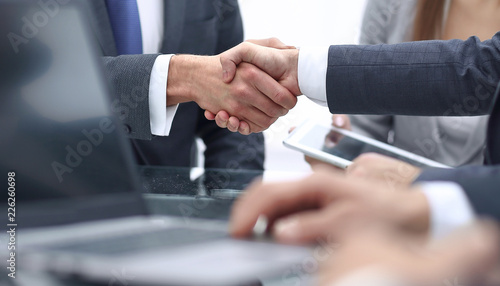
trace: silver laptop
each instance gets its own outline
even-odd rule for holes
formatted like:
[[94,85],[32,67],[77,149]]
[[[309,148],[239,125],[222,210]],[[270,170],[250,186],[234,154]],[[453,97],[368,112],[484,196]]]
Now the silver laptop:
[[147,285],[151,284],[194,285],[235,285],[274,275],[281,277],[290,266],[301,262],[310,253],[304,248],[280,245],[274,243],[231,239],[228,235],[226,223],[148,215],[141,194],[134,166],[130,147],[122,131],[122,125],[111,113],[111,105],[103,71],[84,17],[79,8],[61,1],[51,1],[57,5],[47,8],[40,5],[43,1],[22,2],[18,1],[0,2],[0,93],[0,149],[0,173],[9,184],[4,204],[9,203],[7,227],[0,239],[0,260],[10,276],[19,275],[18,271],[33,270],[65,275],[72,274],[108,285]]

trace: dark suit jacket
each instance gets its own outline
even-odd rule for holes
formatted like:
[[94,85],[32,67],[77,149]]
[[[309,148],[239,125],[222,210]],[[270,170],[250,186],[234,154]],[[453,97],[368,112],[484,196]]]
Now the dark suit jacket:
[[[104,60],[107,71],[114,88],[116,98],[112,103],[112,108],[124,123],[126,131],[132,139],[142,139],[133,141],[139,163],[144,164],[178,166],[190,166],[195,137],[200,136],[207,146],[205,157],[206,167],[221,168],[263,169],[264,153],[263,135],[257,134],[247,137],[218,128],[214,122],[205,119],[202,111],[194,102],[181,104],[175,116],[171,133],[169,137],[156,137],[151,135],[150,128],[148,98],[150,73],[157,55],[132,55],[118,56],[104,0],[90,0],[86,6],[89,10],[90,21],[102,51],[105,56]],[[218,54],[240,43],[243,39],[243,31],[241,17],[237,1],[233,0],[214,1],[210,0],[165,0],[165,18],[163,42],[160,52],[166,54],[179,53],[209,55]]]
[[499,94],[495,91],[500,79],[500,33],[484,43],[473,37],[465,41],[458,40],[406,43],[394,45],[354,46],[330,46],[327,76],[327,92],[329,108],[332,113],[408,115],[441,116],[466,116],[491,114],[488,131],[487,148],[487,166],[464,167],[452,170],[432,169],[424,171],[418,181],[432,181],[439,180],[456,182],[463,187],[477,213],[493,216],[500,221],[500,103],[495,99]]

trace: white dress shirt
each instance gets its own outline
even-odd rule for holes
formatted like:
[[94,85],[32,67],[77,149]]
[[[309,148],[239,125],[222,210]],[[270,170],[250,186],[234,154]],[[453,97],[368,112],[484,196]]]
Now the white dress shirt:
[[[178,105],[167,107],[167,83],[169,66],[170,60],[173,55],[160,55],[154,63],[151,75],[149,87],[149,105],[151,133],[158,136],[168,136],[171,128]],[[159,53],[163,39],[164,27],[164,0],[137,0],[138,7],[141,26],[143,50],[143,54],[155,54]]]
[[[433,238],[438,238],[446,235],[457,228],[468,224],[475,219],[475,214],[471,205],[463,189],[458,184],[447,182],[433,182],[420,185],[429,203],[430,207],[431,227],[431,234]],[[298,67],[298,81],[301,92],[310,99],[317,103],[325,106],[327,105],[326,82],[328,63],[328,57],[329,47],[304,47],[300,49]]]

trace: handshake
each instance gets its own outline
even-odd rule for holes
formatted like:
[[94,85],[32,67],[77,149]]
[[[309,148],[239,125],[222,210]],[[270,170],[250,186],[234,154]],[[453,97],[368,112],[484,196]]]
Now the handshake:
[[210,120],[215,120],[218,126],[232,131],[247,135],[264,131],[280,117],[286,115],[297,103],[297,96],[301,95],[298,82],[298,56],[299,52],[295,47],[287,46],[275,38],[271,39],[247,41],[217,56],[208,57],[200,56],[179,55],[172,58],[170,66],[167,88],[167,106],[188,101],[195,101],[205,112],[205,117]]

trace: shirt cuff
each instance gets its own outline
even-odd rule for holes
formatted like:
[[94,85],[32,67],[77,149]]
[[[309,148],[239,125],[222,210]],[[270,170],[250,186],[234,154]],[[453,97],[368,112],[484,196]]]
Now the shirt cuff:
[[463,189],[457,183],[444,182],[423,183],[420,186],[428,201],[430,206],[431,218],[431,234],[433,239],[439,239],[449,234],[459,228],[469,224],[475,219],[475,214],[471,205]]
[[328,57],[329,47],[302,47],[299,52],[298,71],[298,77],[299,87],[302,93],[315,103],[325,106],[327,105],[326,81],[328,62]]
[[167,107],[167,83],[170,59],[174,55],[159,55],[157,58],[153,66],[150,79],[149,90],[149,102],[150,120],[151,134],[158,136],[168,136],[170,132],[175,114],[177,110],[178,104],[173,106]]

